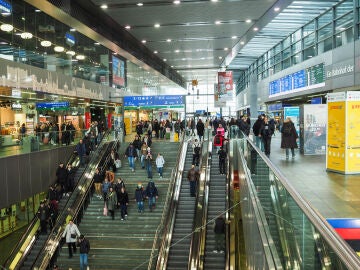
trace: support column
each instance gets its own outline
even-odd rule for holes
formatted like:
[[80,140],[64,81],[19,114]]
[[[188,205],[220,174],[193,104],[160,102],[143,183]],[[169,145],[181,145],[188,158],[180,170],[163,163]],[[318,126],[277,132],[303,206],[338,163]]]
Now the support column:
[[249,92],[250,114],[251,113],[250,117],[251,121],[251,127],[253,124],[256,120],[258,116],[258,103],[257,82],[257,78],[256,74],[252,74],[250,77]]

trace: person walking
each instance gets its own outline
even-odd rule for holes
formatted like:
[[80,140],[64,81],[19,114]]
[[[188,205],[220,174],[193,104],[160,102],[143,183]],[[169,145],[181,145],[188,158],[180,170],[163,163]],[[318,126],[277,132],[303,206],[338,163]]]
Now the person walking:
[[264,152],[264,144],[263,144],[260,132],[260,130],[264,122],[264,120],[263,120],[265,115],[263,114],[262,114],[258,116],[258,118],[253,125],[253,127],[252,127],[255,139],[255,143],[258,148],[263,152]]
[[109,189],[109,191],[106,197],[106,206],[111,215],[112,220],[114,220],[115,213],[115,209],[118,202],[117,201],[117,195],[112,186],[110,186]]
[[205,126],[201,119],[199,119],[196,125],[197,134],[199,138],[200,143],[202,141],[203,141],[204,138],[204,134]]
[[135,148],[133,144],[134,143],[130,143],[125,152],[125,157],[127,157],[128,158],[129,166],[133,173],[135,170],[135,162],[134,162],[137,156],[137,153]]
[[85,144],[84,144],[82,139],[80,139],[80,140],[76,147],[76,151],[74,151],[78,154],[80,162],[80,166],[84,166],[85,164],[85,160],[84,160],[86,153],[86,149]]
[[76,238],[80,236],[81,235],[79,230],[76,224],[74,224],[72,219],[71,218],[66,226],[64,231],[62,235],[63,239],[65,236],[65,240],[68,246],[69,258],[72,258],[73,256],[73,252],[76,253]]
[[215,219],[214,224],[215,243],[215,246],[214,253],[219,253],[217,252],[224,253],[225,247],[224,245],[225,241],[225,220],[223,216],[221,215]]
[[226,168],[225,164],[226,162],[227,153],[223,148],[223,146],[221,146],[219,152],[218,150],[219,164],[220,174],[223,175],[225,174]]
[[268,119],[268,115],[264,117],[264,122],[260,129],[260,132],[264,146],[265,154],[268,157],[270,157],[271,147],[271,140],[272,136],[274,133],[275,127],[273,123],[273,122]]
[[187,178],[189,182],[190,186],[190,195],[193,197],[197,196],[196,195],[196,186],[199,179],[200,174],[199,173],[196,169],[195,171],[195,165],[192,165],[191,169],[189,170],[187,174]]
[[149,146],[147,149],[147,154],[145,160],[146,165],[147,175],[149,179],[152,179],[152,162],[153,158],[152,156],[151,149]]
[[121,216],[121,220],[124,220],[127,216],[127,207],[129,203],[128,194],[123,186],[117,196],[118,203],[120,207]]
[[144,212],[144,196],[145,196],[143,187],[141,183],[138,183],[137,187],[135,191],[135,200],[137,204],[138,208],[138,212],[140,213]]
[[85,238],[84,235],[80,235],[79,240],[77,244],[80,250],[80,270],[87,270],[88,264],[88,254],[90,250],[90,244],[88,240],[88,239]]
[[40,204],[37,214],[38,219],[39,217],[40,223],[41,233],[43,234],[47,234],[47,227],[50,215],[49,212],[49,206],[44,202],[46,201],[41,201]]
[[294,149],[298,147],[297,143],[298,137],[294,124],[289,116],[284,121],[284,122],[281,129],[281,148],[286,150],[286,159],[289,159],[289,149],[291,149],[292,157],[293,160],[295,157],[295,153]]
[[156,160],[156,164],[157,170],[158,173],[160,178],[164,177],[163,176],[163,167],[165,163],[165,161],[161,153],[158,153]]
[[157,188],[152,180],[150,180],[147,185],[145,193],[146,193],[146,198],[148,199],[148,203],[150,211],[151,213],[155,208],[156,204],[156,200],[158,197],[158,192]]
[[201,147],[201,143],[196,139],[195,138],[193,145],[192,143],[193,153],[192,165],[199,166],[200,157]]

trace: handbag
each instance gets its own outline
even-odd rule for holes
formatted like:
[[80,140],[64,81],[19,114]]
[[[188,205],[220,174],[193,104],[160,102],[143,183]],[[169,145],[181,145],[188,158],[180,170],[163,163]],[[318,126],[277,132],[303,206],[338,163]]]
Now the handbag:
[[103,211],[103,215],[106,216],[107,216],[108,212],[108,209],[106,203],[104,205]]
[[115,167],[117,168],[121,168],[121,161],[122,160],[118,159],[116,160],[115,161]]
[[72,234],[70,235],[72,239],[75,239],[77,235],[76,234]]

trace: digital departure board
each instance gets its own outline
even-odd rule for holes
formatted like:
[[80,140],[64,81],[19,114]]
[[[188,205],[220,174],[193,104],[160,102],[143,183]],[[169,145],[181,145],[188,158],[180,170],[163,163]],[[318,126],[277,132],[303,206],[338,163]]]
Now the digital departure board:
[[130,106],[131,107],[147,107],[168,106],[175,106],[184,105],[184,96],[178,95],[164,95],[162,96],[125,96],[124,99],[124,106],[126,107]]
[[304,87],[307,85],[307,78],[305,70],[300,70],[300,71],[293,73],[294,90],[295,89],[296,89]]
[[325,76],[324,64],[323,63],[311,67],[307,69],[307,73],[309,74],[309,85],[313,85],[318,84],[324,82]]

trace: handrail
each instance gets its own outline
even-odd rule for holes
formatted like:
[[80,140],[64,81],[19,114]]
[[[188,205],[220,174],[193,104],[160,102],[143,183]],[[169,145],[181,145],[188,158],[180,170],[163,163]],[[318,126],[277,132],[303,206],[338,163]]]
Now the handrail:
[[346,243],[317,211],[299,194],[287,180],[286,178],[277,167],[273,165],[271,161],[262,153],[248,137],[244,137],[242,140],[258,151],[257,154],[261,156],[265,163],[279,180],[284,187],[312,224],[327,243],[334,251],[339,257],[342,263],[349,269],[360,269],[360,259],[353,249],[348,245]]
[[[10,267],[10,260],[19,260],[26,257],[26,255],[25,250],[30,251],[32,247],[32,246],[35,242],[33,238],[37,232],[38,229],[40,225],[38,216],[36,215],[35,215],[27,227],[26,231],[23,233],[20,239],[12,250],[7,258],[3,264],[4,267]],[[75,157],[76,158],[77,157],[75,153],[72,153],[69,158],[67,163],[65,167],[69,164],[73,163]],[[17,263],[14,264],[18,264],[18,261]]]
[[184,168],[188,145],[188,140],[185,139],[185,134],[183,136],[182,144],[180,148],[177,167],[176,174],[174,180],[174,184],[170,202],[169,209],[171,209],[170,213],[167,216],[166,220],[164,224],[165,226],[161,237],[162,241],[159,251],[157,260],[156,269],[162,270],[166,269],[169,253],[170,246],[172,238],[172,234],[175,222],[175,218],[177,210],[178,204],[179,195]]
[[[27,255],[27,253],[22,253],[24,254],[20,254],[20,258],[17,259],[20,259],[16,262],[15,262],[14,266],[9,269],[15,269],[21,265],[25,259]],[[26,250],[29,251],[31,250],[31,246],[36,242],[32,240],[30,248],[29,246],[26,246]],[[63,211],[66,211],[67,207],[68,204],[71,197],[69,197],[67,201]],[[72,163],[75,156],[77,155],[73,154],[72,153],[72,157],[68,163]],[[60,217],[61,213],[60,212],[58,216],[56,221],[57,223]],[[49,234],[49,238],[52,235],[53,231]],[[102,137],[104,138],[107,133]],[[85,173],[86,169],[86,167],[84,171]],[[36,256],[38,257],[40,253]],[[94,156],[94,153],[91,155]],[[81,178],[83,175],[79,177]],[[77,183],[80,183],[80,179],[79,182]],[[36,219],[38,218],[36,217],[35,217]],[[28,237],[27,235],[26,237]]]
[[[83,174],[79,181],[78,185],[76,189],[71,195],[72,196],[76,197],[76,198],[72,205],[68,205],[69,203],[66,206],[67,211],[64,211],[58,218],[56,226],[54,226],[53,233],[51,234],[43,248],[35,260],[33,266],[37,266],[39,270],[40,269],[46,270],[48,266],[57,249],[58,249],[64,228],[65,228],[66,222],[70,217],[75,221],[82,218],[79,215],[90,193],[93,182],[93,175],[96,169],[102,161],[101,157],[103,157],[105,153],[109,153],[109,144],[106,143],[104,139],[103,139],[101,143],[98,147],[101,152],[94,155],[89,163],[89,167],[92,171]],[[104,167],[106,165],[110,158],[111,157],[107,156],[105,158]],[[113,147],[117,147],[117,141],[111,146]],[[109,136],[109,132],[104,135],[104,138],[107,137]]]
[[210,161],[209,157],[211,156],[212,145],[211,140],[207,140],[207,141],[203,143],[203,149],[205,148],[207,150],[202,152],[201,168],[201,172],[198,191],[198,195],[196,201],[197,206],[195,211],[193,228],[194,228],[192,236],[190,251],[189,257],[188,270],[195,269],[199,270],[203,269],[203,263],[206,240],[206,234],[208,207],[209,184],[210,178]]

